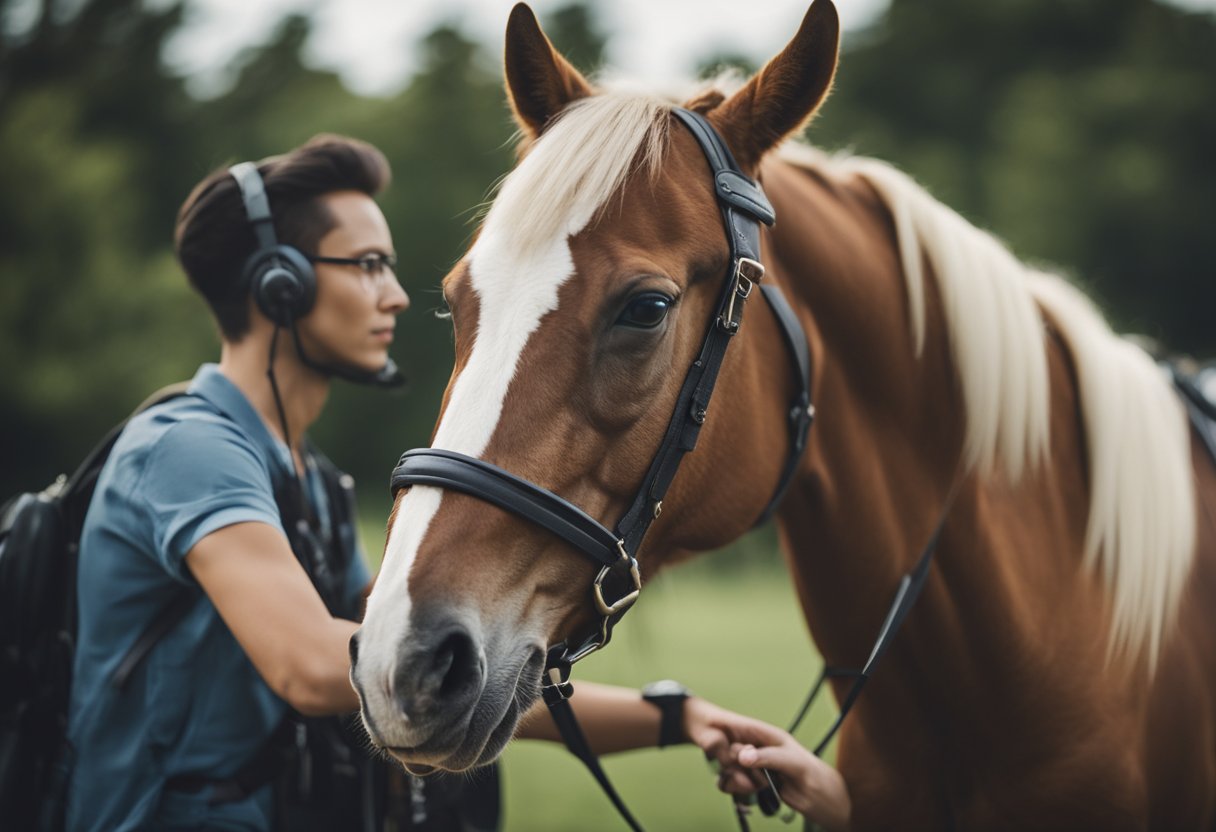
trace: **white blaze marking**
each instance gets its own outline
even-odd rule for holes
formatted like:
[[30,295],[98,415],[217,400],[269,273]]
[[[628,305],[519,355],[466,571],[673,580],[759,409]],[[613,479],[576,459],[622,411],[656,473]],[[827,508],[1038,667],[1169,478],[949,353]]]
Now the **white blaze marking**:
[[[557,308],[559,288],[575,273],[567,235],[538,251],[525,255],[511,249],[511,235],[488,226],[469,254],[469,275],[479,301],[479,316],[475,342],[470,358],[454,385],[449,403],[432,445],[476,457],[483,453],[499,422],[505,396],[527,342],[546,314]],[[368,603],[361,646],[369,667],[391,668],[406,627],[411,604],[407,578],[429,526],[441,503],[442,490],[432,487],[416,486],[405,496],[397,512],[379,576]],[[580,229],[589,218],[580,218]]]
[[[559,288],[575,274],[568,238],[580,232],[626,178],[641,147],[653,171],[663,153],[668,103],[642,96],[597,96],[575,103],[545,134],[503,184],[476,244],[468,254],[469,278],[478,298],[479,318],[472,352],[453,388],[448,407],[436,433],[434,446],[477,457],[483,454],[498,425],[505,397],[527,342],[545,315],[557,308]],[[370,711],[397,715],[382,723],[382,730],[408,733],[395,709],[383,700],[384,680],[393,670],[399,650],[409,637],[408,624],[411,603],[408,580],[415,558],[441,502],[442,490],[416,485],[398,507],[379,576],[368,603],[360,646],[360,675]]]

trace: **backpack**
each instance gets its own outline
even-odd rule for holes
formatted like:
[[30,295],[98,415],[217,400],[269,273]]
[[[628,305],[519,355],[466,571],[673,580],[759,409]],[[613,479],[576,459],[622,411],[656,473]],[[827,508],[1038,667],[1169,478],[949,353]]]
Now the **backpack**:
[[[42,492],[18,494],[0,505],[0,816],[20,830],[42,827],[56,808],[52,797],[56,764],[65,744],[69,693],[76,631],[76,576],[77,554],[85,516],[101,470],[130,416],[103,437],[71,476],[61,475]],[[130,415],[184,394],[188,383],[182,382],[157,391]]]
[[[70,477],[62,474],[42,492],[18,494],[0,505],[0,815],[6,829],[61,829],[66,795],[64,760],[70,757],[66,735],[77,621],[76,579],[78,550],[84,522],[100,473],[129,419],[152,406],[186,394],[188,381],[158,390],[99,442]],[[424,782],[368,756],[366,742],[339,717],[304,717],[292,713],[231,781],[200,781],[199,786],[220,787],[233,799],[273,782],[278,829],[348,829],[497,829],[499,813],[498,776],[492,768],[476,777],[432,776]],[[331,515],[331,539],[320,539],[315,523],[289,482],[277,485],[275,496],[292,549],[333,614],[357,620],[359,611],[342,608],[340,570],[355,554],[340,541],[339,528],[355,518],[353,482],[316,449],[307,445],[305,454],[320,473]],[[110,682],[121,689],[150,651],[190,609],[185,593],[168,601],[120,661]]]

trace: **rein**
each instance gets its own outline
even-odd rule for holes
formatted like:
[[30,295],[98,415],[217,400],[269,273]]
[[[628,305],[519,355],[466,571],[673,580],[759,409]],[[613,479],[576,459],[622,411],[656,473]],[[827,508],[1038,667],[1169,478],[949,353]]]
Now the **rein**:
[[796,731],[823,687],[826,680],[832,678],[848,678],[854,681],[839,706],[837,717],[812,751],[819,758],[842,726],[844,719],[852,708],[881,657],[887,652],[895,636],[923,589],[941,533],[958,491],[960,480],[956,478],[949,492],[938,520],[915,566],[901,580],[866,663],[859,669],[824,666],[787,730],[791,734]]
[[[673,114],[690,130],[709,162],[730,251],[727,277],[698,355],[689,367],[664,437],[629,508],[612,530],[557,494],[483,460],[449,450],[426,448],[406,451],[391,476],[392,494],[416,484],[460,491],[517,514],[549,531],[601,567],[591,587],[600,622],[598,627],[573,648],[563,641],[549,648],[542,678],[542,694],[567,745],[587,766],[634,832],[642,830],[607,778],[580,729],[568,701],[574,690],[568,678],[573,664],[609,643],[614,627],[637,599],[642,584],[636,555],[651,524],[660,516],[663,500],[684,456],[695,448],[728,346],[740,329],[744,305],[766,272],[760,261],[760,224],[773,225],[776,216],[761,187],[743,172],[721,137],[704,116],[684,109],[673,109]],[[794,361],[799,388],[787,414],[791,448],[774,493],[756,523],[767,521],[788,489],[800,461],[814,413],[810,395],[811,364],[805,332],[779,287],[767,283],[760,289],[775,314]]]

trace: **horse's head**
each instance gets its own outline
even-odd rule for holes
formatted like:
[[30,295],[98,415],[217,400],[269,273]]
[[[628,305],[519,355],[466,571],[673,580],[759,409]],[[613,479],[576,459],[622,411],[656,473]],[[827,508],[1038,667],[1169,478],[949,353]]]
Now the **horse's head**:
[[[600,94],[552,48],[527,6],[518,5],[508,24],[505,59],[508,93],[523,134],[521,161],[503,184],[473,245],[443,282],[455,333],[456,359],[432,445],[476,457],[549,489],[611,528],[631,503],[667,428],[686,372],[696,358],[722,290],[730,253],[704,154],[664,101],[639,95]],[[374,741],[408,764],[459,770],[490,761],[499,754],[537,694],[547,645],[585,633],[598,621],[589,590],[597,566],[542,528],[469,495],[417,485],[397,495],[382,567],[351,657],[366,724]],[[723,368],[719,391],[697,448],[680,471],[641,554],[646,575],[672,554],[720,545],[745,531],[763,508],[778,477],[785,441],[784,393],[791,385],[788,365],[769,367],[753,357],[768,347],[783,354],[772,325],[744,335]],[[705,94],[686,105],[707,114],[745,169],[754,172],[762,155],[808,119],[827,92],[835,66],[838,25],[830,0],[816,0],[791,44],[735,95]]]

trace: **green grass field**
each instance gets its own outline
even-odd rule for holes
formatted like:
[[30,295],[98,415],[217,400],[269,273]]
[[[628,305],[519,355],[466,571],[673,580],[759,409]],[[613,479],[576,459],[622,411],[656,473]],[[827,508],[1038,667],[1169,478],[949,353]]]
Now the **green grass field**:
[[[784,726],[792,717],[822,664],[810,640],[790,582],[772,550],[772,535],[750,535],[730,550],[707,555],[690,564],[678,566],[647,584],[639,601],[616,630],[610,646],[577,665],[573,674],[576,690],[579,679],[636,687],[661,678],[674,678],[722,706]],[[626,827],[583,765],[559,744],[520,740],[512,744],[501,759],[506,832],[555,832],[568,830],[618,832]],[[640,822],[651,830],[737,830],[728,798],[715,789],[715,778],[699,751],[690,745],[664,749],[645,749],[604,758],[605,769]],[[823,695],[797,734],[807,744],[817,741],[836,712],[828,694]],[[752,829],[788,830],[793,827],[754,813]],[[365,538],[373,552],[379,546],[378,533],[366,528]]]

